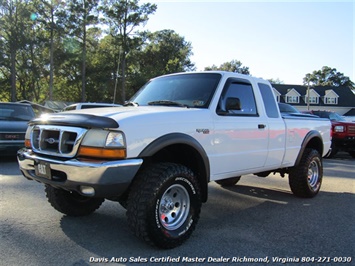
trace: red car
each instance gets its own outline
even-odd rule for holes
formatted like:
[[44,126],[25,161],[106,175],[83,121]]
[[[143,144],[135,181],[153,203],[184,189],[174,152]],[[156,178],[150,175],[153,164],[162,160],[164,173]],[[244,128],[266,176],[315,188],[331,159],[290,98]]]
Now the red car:
[[334,157],[338,151],[343,151],[348,152],[355,159],[355,123],[346,121],[343,117],[336,113],[331,111],[310,111],[309,113],[316,115],[322,118],[327,118],[331,120],[332,126],[332,147],[331,145],[332,150],[328,157]]

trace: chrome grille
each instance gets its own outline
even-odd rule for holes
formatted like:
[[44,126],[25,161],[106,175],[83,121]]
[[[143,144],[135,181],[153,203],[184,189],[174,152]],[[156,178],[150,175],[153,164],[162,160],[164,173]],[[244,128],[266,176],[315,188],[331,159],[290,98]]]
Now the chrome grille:
[[355,134],[355,126],[348,126],[348,133],[353,134]]
[[56,156],[69,158],[74,157],[77,152],[80,143],[83,136],[87,130],[82,128],[59,126],[37,125],[32,129],[31,136],[31,141],[33,150],[38,153]]

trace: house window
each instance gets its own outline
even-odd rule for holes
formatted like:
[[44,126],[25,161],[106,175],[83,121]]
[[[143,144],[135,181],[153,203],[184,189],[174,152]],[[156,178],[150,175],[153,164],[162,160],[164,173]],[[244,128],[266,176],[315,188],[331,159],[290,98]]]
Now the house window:
[[288,103],[299,103],[299,96],[287,96],[286,101]]
[[[318,104],[318,97],[314,96],[310,96],[309,99],[309,103],[312,104]],[[306,98],[305,102],[308,103],[307,100],[307,98],[309,97],[305,96],[305,100]]]
[[325,104],[338,104],[338,100],[337,97],[326,97],[325,100]]

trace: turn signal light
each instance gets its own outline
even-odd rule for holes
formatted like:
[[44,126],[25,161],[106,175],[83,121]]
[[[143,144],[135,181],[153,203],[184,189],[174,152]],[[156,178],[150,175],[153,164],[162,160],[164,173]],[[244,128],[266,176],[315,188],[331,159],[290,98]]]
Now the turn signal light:
[[79,156],[90,157],[106,159],[122,159],[126,158],[126,149],[121,148],[119,149],[111,149],[96,147],[81,146],[79,149],[79,153],[78,154]]
[[31,143],[30,139],[25,139],[25,147],[27,148],[31,148]]

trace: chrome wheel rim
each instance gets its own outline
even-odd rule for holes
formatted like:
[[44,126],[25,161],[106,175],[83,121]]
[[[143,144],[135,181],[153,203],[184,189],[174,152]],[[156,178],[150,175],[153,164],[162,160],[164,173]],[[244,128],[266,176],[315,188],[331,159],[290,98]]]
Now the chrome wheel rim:
[[176,230],[185,222],[187,217],[189,213],[190,205],[190,198],[187,190],[182,185],[178,184],[174,184],[167,189],[163,195],[160,202],[159,209],[159,219],[163,227],[168,230]]
[[319,167],[316,161],[313,160],[310,164],[308,170],[308,175],[307,177],[308,183],[310,187],[313,191],[316,191],[319,187]]

